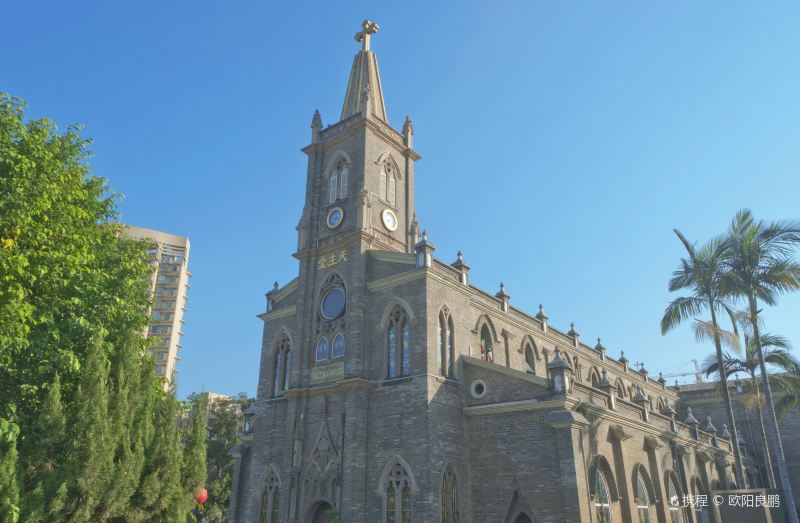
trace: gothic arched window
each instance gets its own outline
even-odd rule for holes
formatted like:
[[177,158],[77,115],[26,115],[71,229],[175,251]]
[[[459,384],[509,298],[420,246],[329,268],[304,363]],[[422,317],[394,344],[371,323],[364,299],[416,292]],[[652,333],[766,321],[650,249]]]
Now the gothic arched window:
[[348,168],[345,161],[341,159],[331,171],[329,185],[329,202],[332,203],[341,198],[345,198],[347,195],[348,173]]
[[668,508],[670,519],[670,523],[682,523],[681,513],[680,509],[681,503],[681,498],[678,493],[679,492],[676,486],[676,484],[672,476],[669,476],[667,480],[668,504]]
[[438,341],[438,350],[439,370],[441,375],[451,378],[455,378],[455,357],[454,328],[453,320],[446,305],[440,313],[439,318]]
[[330,178],[329,197],[329,202],[332,203],[336,201],[338,197],[337,191],[338,189],[338,176],[337,171],[338,170],[334,169],[331,174]]
[[276,396],[281,392],[289,388],[291,357],[291,343],[288,336],[284,333],[275,344],[274,368],[273,381],[274,385],[273,390],[273,395]]
[[274,384],[273,395],[276,396],[280,393],[281,389],[281,383],[280,379],[281,369],[281,354],[276,349],[274,359],[274,371],[273,382]]
[[344,198],[347,196],[348,176],[349,175],[347,166],[343,161],[339,167],[339,198]]
[[651,519],[650,512],[650,500],[646,480],[640,470],[636,476],[635,498],[639,521],[641,523],[650,523]]
[[532,344],[528,342],[525,347],[524,354],[525,352],[525,358],[526,372],[533,374],[535,373],[535,355]]
[[402,307],[397,306],[390,315],[388,324],[386,337],[387,349],[387,374],[388,378],[392,378],[409,375],[410,369],[410,336],[408,318],[406,313]]
[[345,343],[344,336],[340,333],[335,336],[332,347],[331,354],[332,358],[344,357],[345,353]]
[[460,511],[458,499],[458,487],[454,467],[449,463],[443,475],[440,490],[440,499],[442,518],[442,523],[460,523]]
[[595,475],[595,495],[594,504],[598,523],[611,523],[611,509],[609,492],[606,478],[598,466]]
[[408,473],[401,463],[395,463],[392,467],[384,482],[383,489],[386,501],[385,510],[385,518],[384,523],[411,523],[411,479]]
[[329,344],[327,338],[323,336],[324,337],[320,338],[317,344],[315,355],[316,362],[328,360],[329,348]]
[[[711,519],[709,514],[708,507],[697,503],[694,505],[695,519],[697,523],[710,523]],[[707,494],[701,483],[700,478],[695,478],[693,482],[693,494],[695,497]]]
[[262,500],[260,518],[260,523],[278,523],[278,519],[280,514],[280,482],[274,470],[267,480],[264,492],[262,496]]
[[381,165],[381,169],[379,175],[379,197],[391,204],[395,204],[397,175],[393,164],[389,160],[385,160]]
[[493,362],[493,343],[492,339],[491,332],[488,325],[484,324],[481,329],[480,333],[481,353],[481,358],[489,362]]

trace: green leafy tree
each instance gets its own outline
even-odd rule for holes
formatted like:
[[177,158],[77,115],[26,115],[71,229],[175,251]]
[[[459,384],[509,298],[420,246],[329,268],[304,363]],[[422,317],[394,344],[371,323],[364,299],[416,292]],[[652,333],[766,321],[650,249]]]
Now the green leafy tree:
[[[772,467],[765,427],[762,407],[763,401],[758,373],[759,367],[756,345],[749,332],[749,324],[746,319],[743,327],[745,339],[745,353],[740,356],[732,355],[728,352],[724,356],[726,371],[729,376],[744,374],[747,379],[749,395],[746,406],[756,410],[764,451],[764,461],[767,472],[767,483],[770,488],[777,488]],[[791,346],[789,340],[781,336],[765,333],[760,337],[766,363],[779,372],[796,372],[800,364],[796,358],[790,354]],[[719,365],[715,354],[707,357],[704,363],[705,371],[707,375],[718,373]],[[737,321],[742,317],[737,313]]]
[[19,428],[6,420],[0,420],[0,521],[14,523],[19,520],[19,488],[16,479],[17,460],[18,456],[16,444]]
[[24,102],[0,93],[0,518],[30,522],[184,522],[194,505],[193,490],[204,481],[205,468],[192,465],[204,456],[203,439],[183,432],[177,425],[179,403],[172,392],[163,390],[163,381],[154,375],[152,359],[145,354],[150,296],[148,280],[153,274],[145,244],[122,236],[122,226],[115,222],[117,198],[103,179],[92,176],[87,163],[89,141],[81,138],[75,126],[60,134],[50,120],[24,121]]
[[206,417],[208,402],[208,395],[202,393],[190,417],[184,440],[184,458],[182,474],[182,485],[185,492],[196,494],[204,487],[206,480]]
[[[208,402],[207,411],[207,421],[208,437],[206,443],[206,459],[207,481],[206,486],[209,496],[203,508],[201,520],[210,523],[222,523],[227,521],[227,517],[231,494],[233,460],[229,453],[230,449],[241,442],[242,421],[240,415],[249,408],[254,400],[241,393],[237,398],[219,400]],[[192,393],[187,400],[192,404],[197,405],[204,394]]]
[[796,370],[791,373],[787,373],[774,377],[777,385],[784,394],[782,398],[776,402],[775,407],[776,416],[779,421],[787,414],[793,410],[800,408],[800,370]]
[[800,290],[800,265],[793,260],[793,255],[800,242],[800,221],[785,221],[767,222],[755,219],[749,210],[743,209],[736,214],[726,234],[727,253],[726,270],[736,293],[746,300],[766,401],[767,427],[771,442],[771,450],[776,461],[788,516],[791,523],[798,523],[797,510],[789,478],[781,441],[761,338],[759,323],[759,302],[771,306],[775,304],[780,293]]
[[150,298],[144,279],[152,269],[147,262],[145,249],[137,242],[120,236],[121,225],[116,223],[116,199],[103,178],[90,176],[88,141],[79,136],[78,127],[70,127],[62,134],[58,133],[55,124],[47,119],[24,121],[24,102],[0,93],[0,416],[8,416],[10,406],[15,405],[23,427],[36,417],[39,405],[56,373],[61,375],[62,391],[69,399],[75,392],[83,362],[95,339],[102,337],[113,348],[131,332],[143,331],[148,322],[146,312]]
[[[738,337],[728,335],[719,326],[717,315],[728,313],[732,319],[734,313],[729,302],[730,293],[726,286],[723,264],[726,253],[726,246],[721,238],[715,238],[698,248],[687,240],[679,230],[675,229],[676,234],[686,249],[688,257],[682,258],[680,266],[674,273],[669,283],[669,291],[674,292],[685,289],[691,291],[691,295],[677,298],[670,303],[664,313],[661,323],[662,335],[689,319],[695,319],[694,328],[695,334],[699,341],[712,338],[716,351],[716,358],[720,365],[719,372],[728,421],[732,437],[737,483],[740,487],[745,485],[738,439],[738,434],[733,413],[722,348],[723,340],[734,346],[738,345]],[[707,311],[710,315],[710,321],[698,320],[697,316]]]

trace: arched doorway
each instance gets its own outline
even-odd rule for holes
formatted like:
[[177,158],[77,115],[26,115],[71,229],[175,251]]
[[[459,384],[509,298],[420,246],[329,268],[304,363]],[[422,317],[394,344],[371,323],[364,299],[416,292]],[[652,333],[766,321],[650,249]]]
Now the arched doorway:
[[513,523],[533,523],[529,516],[528,516],[524,513],[520,513],[516,518]]
[[327,519],[327,511],[334,509],[329,503],[322,501],[311,511],[311,518],[309,519],[309,523],[325,523]]

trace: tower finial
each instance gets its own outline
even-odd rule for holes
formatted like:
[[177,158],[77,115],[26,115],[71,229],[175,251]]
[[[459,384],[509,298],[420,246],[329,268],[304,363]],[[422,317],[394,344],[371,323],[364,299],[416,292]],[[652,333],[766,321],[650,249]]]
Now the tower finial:
[[361,42],[362,42],[362,51],[370,51],[370,35],[376,33],[379,29],[379,25],[369,20],[365,19],[361,25],[363,29],[355,34],[355,40]]

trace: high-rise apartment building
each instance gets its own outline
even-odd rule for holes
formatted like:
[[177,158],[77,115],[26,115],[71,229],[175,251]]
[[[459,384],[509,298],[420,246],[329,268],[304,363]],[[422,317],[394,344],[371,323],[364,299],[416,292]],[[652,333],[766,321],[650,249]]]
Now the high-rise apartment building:
[[133,226],[129,226],[124,229],[127,236],[149,242],[148,252],[155,267],[151,282],[151,290],[154,299],[150,314],[152,320],[147,332],[147,336],[158,337],[160,341],[148,349],[156,361],[155,374],[165,378],[167,384],[171,383],[176,369],[182,333],[183,318],[189,286],[188,281],[191,276],[188,270],[190,243],[187,237],[167,233]]

